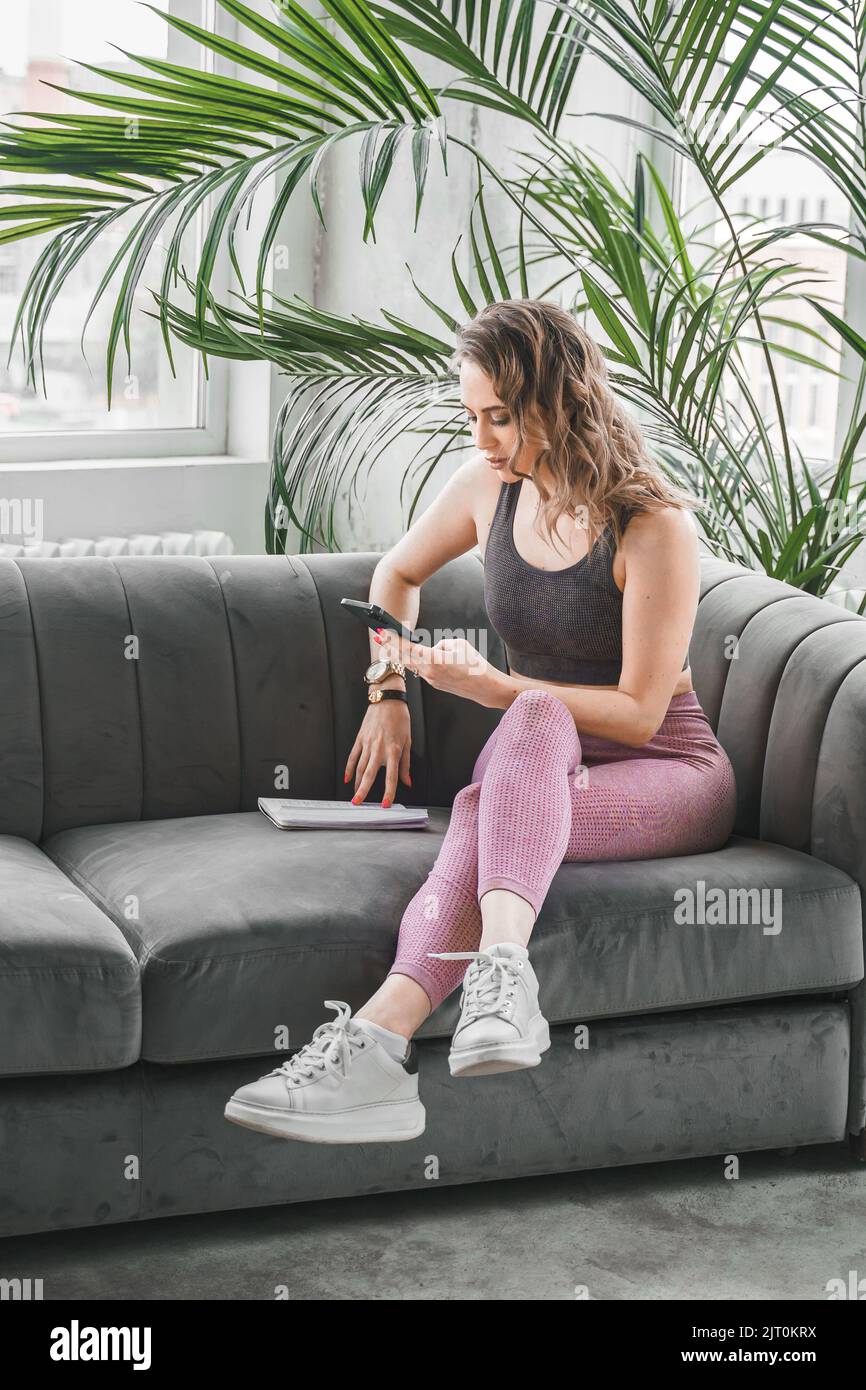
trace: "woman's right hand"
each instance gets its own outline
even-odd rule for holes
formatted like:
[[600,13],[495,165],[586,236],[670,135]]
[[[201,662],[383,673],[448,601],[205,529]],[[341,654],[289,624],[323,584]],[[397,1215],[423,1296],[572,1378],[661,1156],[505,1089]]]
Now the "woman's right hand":
[[380,769],[384,767],[386,771],[383,805],[393,805],[397,789],[398,776],[407,786],[411,786],[410,772],[411,724],[408,706],[403,700],[386,700],[369,706],[362,723],[346,764],[344,782],[349,782],[354,774],[355,784],[353,802],[359,804],[363,802]]

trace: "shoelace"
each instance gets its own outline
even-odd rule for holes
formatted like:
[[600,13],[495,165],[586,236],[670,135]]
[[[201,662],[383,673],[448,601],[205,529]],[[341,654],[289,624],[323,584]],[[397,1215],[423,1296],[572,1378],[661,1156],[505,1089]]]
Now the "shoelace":
[[345,1080],[353,1057],[352,1047],[363,1046],[369,1036],[351,1020],[351,1008],[345,1001],[325,1000],[325,1007],[337,1011],[337,1018],[323,1023],[316,1028],[310,1041],[291,1057],[266,1075],[283,1075],[287,1085],[297,1084],[319,1072],[327,1072]]
[[464,959],[472,962],[463,981],[462,1013],[464,1020],[491,1014],[508,1019],[512,1011],[518,971],[523,969],[524,963],[520,957],[506,957],[494,956],[485,951],[464,952],[428,953],[428,955],[451,960]]

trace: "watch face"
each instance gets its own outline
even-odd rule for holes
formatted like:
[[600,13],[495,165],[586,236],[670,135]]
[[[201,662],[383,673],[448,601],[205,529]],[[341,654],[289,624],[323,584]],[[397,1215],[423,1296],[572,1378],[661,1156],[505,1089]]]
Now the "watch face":
[[365,680],[369,683],[377,681],[383,678],[387,672],[389,663],[384,659],[379,659],[371,664],[368,668],[365,674]]

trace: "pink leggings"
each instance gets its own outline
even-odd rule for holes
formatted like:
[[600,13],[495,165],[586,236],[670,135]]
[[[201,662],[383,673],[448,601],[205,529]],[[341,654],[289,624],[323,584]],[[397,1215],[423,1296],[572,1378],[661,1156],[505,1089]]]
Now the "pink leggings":
[[476,760],[471,783],[455,795],[450,822],[432,870],[407,907],[401,921],[396,958],[390,971],[414,978],[429,995],[433,1010],[460,984],[468,963],[429,959],[428,951],[477,951],[482,929],[480,898],[490,889],[508,889],[526,899],[538,915],[557,869],[562,862],[639,859],[686,855],[721,848],[732,832],[736,808],[734,773],[727,755],[718,742],[694,691],[673,697],[657,734],[638,748],[578,732],[566,704],[546,690],[526,690],[507,709]]

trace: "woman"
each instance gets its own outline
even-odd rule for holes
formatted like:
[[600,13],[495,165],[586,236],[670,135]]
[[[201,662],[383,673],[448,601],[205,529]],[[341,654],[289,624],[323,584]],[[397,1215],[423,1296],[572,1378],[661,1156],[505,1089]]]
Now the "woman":
[[611,394],[603,357],[593,340],[556,305],[527,300],[491,304],[461,331],[454,363],[476,448],[424,514],[376,567],[369,598],[412,627],[418,618],[420,586],[445,563],[479,545],[484,557],[485,599],[490,622],[506,643],[508,674],[493,667],[464,639],[416,647],[383,630],[371,639],[370,691],[381,692],[366,714],[344,770],[360,804],[381,768],[386,770],[384,805],[392,804],[399,778],[409,785],[410,717],[405,701],[406,669],[436,688],[505,712],[475,763],[470,784],[455,796],[449,827],[432,871],[403,914],[395,962],[381,987],[354,1016],[339,1001],[325,1001],[339,1016],[317,1028],[310,1043],[275,1071],[235,1093],[226,1116],[264,1132],[323,1142],[409,1139],[424,1131],[412,1034],[462,979],[461,1013],[448,1058],[452,1075],[478,1075],[538,1065],[550,1039],[526,945],[555,872],[563,861],[630,859],[686,855],[723,846],[732,831],[735,812],[734,772],[694,694],[687,654],[700,590],[694,499],[672,487],[647,456],[640,433]]

